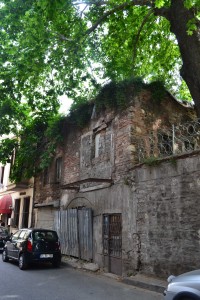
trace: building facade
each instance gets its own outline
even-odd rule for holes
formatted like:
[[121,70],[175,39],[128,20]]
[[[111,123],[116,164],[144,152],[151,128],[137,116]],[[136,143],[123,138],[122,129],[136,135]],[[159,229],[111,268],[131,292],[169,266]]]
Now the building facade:
[[1,183],[0,186],[0,211],[1,219],[4,225],[10,229],[10,232],[15,232],[17,229],[31,227],[32,225],[33,200],[33,190],[34,180],[32,179],[16,184],[11,183],[9,178],[10,174],[11,165],[12,164],[8,163],[5,165],[0,164]]
[[[190,243],[190,251],[194,254],[194,248],[191,244],[193,225],[188,225],[191,216],[185,216],[183,227],[181,222],[182,212],[190,204],[189,200],[192,190],[196,198],[200,187],[193,175],[194,170],[200,176],[200,167],[191,168],[190,164],[199,162],[198,149],[199,145],[198,138],[193,136],[188,140],[180,140],[180,136],[175,136],[174,124],[191,123],[195,118],[194,111],[178,103],[172,96],[168,95],[159,102],[153,102],[150,91],[143,91],[132,99],[129,106],[123,110],[106,110],[92,114],[90,122],[82,128],[72,124],[67,126],[63,138],[63,145],[59,147],[50,168],[35,178],[34,205],[35,227],[54,228],[58,230],[61,240],[63,254],[69,255],[97,263],[105,271],[120,275],[131,275],[139,272],[155,275],[164,276],[173,271],[181,271],[188,268],[191,263],[190,254],[182,255]],[[185,199],[183,186],[186,177],[191,188]],[[178,250],[180,258],[184,259],[187,263],[182,267],[177,260]],[[184,235],[187,230],[188,240],[184,242]],[[186,156],[181,155],[188,150],[192,151]],[[199,234],[197,229],[194,234]]]

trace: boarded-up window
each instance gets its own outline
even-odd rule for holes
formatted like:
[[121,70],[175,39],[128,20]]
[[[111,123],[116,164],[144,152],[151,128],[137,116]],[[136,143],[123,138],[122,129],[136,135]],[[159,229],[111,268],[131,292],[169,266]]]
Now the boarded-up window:
[[92,156],[96,158],[99,157],[107,157],[107,159],[110,159],[111,143],[111,132],[104,129],[104,130],[99,131],[95,133],[94,134],[93,138],[94,156]]
[[99,156],[100,150],[99,152],[100,148],[100,133],[99,133],[95,135],[95,157],[99,157]]

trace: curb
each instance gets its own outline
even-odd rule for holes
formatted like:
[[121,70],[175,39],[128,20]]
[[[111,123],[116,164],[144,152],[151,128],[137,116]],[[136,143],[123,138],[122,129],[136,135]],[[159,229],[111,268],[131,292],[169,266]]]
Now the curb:
[[157,283],[146,282],[141,280],[125,278],[122,278],[122,282],[126,284],[131,285],[144,289],[152,291],[163,294],[163,293],[166,288],[164,284],[162,285],[161,283],[161,285]]
[[[128,285],[131,285],[140,288],[163,294],[163,293],[166,288],[167,283],[163,280],[162,280],[144,275],[138,274],[134,276],[128,277],[123,277],[115,275],[116,274],[100,272],[102,276],[106,276],[124,283]],[[85,263],[87,264],[82,263],[77,259],[72,259],[68,260],[66,259],[62,261],[62,265],[63,265],[76,269],[80,269],[91,272],[95,273],[100,270],[99,269],[95,267],[97,266],[95,264]]]

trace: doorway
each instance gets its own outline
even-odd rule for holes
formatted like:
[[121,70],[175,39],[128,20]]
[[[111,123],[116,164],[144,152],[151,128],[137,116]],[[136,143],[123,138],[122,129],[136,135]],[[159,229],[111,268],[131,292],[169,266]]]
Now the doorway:
[[113,273],[117,275],[121,275],[122,273],[122,218],[121,214],[106,214],[104,215],[103,216],[103,244],[104,264],[105,266],[108,270],[108,272]]

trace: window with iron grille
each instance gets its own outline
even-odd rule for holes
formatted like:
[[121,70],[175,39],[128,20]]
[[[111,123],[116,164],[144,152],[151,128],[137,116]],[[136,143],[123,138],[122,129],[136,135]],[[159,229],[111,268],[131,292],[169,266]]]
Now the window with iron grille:
[[121,257],[122,251],[122,219],[121,214],[104,214],[103,217],[103,249],[104,255],[109,255],[115,257]]
[[173,155],[173,143],[172,136],[167,134],[160,134],[158,137],[159,147],[159,151],[162,156],[168,156]]

